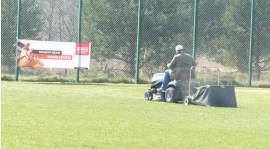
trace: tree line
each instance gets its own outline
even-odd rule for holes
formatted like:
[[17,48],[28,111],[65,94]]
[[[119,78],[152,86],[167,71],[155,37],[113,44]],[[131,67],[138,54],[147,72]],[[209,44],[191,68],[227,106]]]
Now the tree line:
[[[250,21],[250,9],[251,5],[250,1],[242,0],[200,0],[198,10],[197,57],[204,56],[227,67],[237,68],[241,72],[247,73],[248,69]],[[138,14],[138,0],[88,0],[83,2],[82,13],[82,40],[92,42],[92,58],[101,61],[112,59],[116,59],[128,65],[125,70],[132,77],[135,75],[137,38]],[[174,48],[176,44],[183,44],[188,53],[192,53],[192,49],[194,14],[194,0],[142,0],[142,20],[140,66],[164,67],[172,57],[174,53]],[[77,37],[78,1],[52,0],[22,0],[21,22],[20,27],[22,39],[50,40],[59,41],[76,41]],[[253,65],[257,79],[259,79],[262,71],[269,71],[270,39],[270,0],[255,0],[255,16]],[[17,25],[17,0],[2,0],[1,3],[1,63],[11,69],[15,66],[15,57]]]

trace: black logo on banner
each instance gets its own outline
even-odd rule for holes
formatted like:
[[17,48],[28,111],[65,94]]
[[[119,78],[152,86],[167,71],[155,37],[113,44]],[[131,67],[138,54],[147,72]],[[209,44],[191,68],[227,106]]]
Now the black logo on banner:
[[32,53],[39,54],[44,54],[57,55],[62,55],[62,51],[52,50],[33,50]]

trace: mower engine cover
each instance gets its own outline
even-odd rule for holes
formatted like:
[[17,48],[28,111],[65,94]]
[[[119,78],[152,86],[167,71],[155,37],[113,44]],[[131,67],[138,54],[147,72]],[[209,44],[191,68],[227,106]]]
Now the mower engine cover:
[[157,88],[161,87],[163,79],[165,74],[163,73],[156,73],[156,75],[155,73],[152,79],[151,89],[152,88]]

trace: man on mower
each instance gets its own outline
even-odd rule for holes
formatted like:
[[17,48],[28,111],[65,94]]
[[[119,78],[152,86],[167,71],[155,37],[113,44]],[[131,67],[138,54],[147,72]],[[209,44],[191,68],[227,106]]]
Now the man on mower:
[[[179,80],[184,81],[189,79],[190,73],[190,69],[192,66],[196,66],[196,63],[194,59],[188,54],[183,51],[183,47],[182,45],[178,45],[175,47],[176,53],[171,61],[167,66],[169,69],[164,72],[164,78],[162,82],[162,85],[160,89],[157,90],[160,91],[165,91],[170,80]],[[194,75],[196,74],[192,74],[193,79],[195,77]]]

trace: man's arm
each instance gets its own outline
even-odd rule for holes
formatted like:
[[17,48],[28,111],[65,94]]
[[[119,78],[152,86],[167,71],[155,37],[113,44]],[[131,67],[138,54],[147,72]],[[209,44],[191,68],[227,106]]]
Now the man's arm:
[[176,65],[175,55],[172,60],[168,65],[167,63],[167,67],[170,69],[173,69]]

